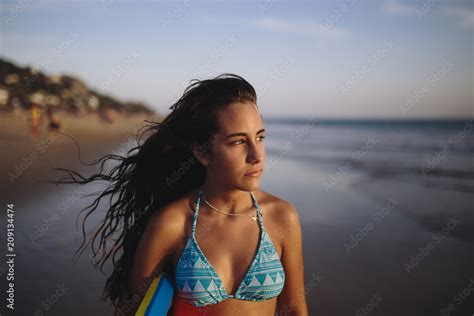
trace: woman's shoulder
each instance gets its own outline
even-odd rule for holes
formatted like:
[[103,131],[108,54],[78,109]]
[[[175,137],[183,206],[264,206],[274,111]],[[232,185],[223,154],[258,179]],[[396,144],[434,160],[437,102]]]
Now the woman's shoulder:
[[259,189],[254,191],[253,191],[260,207],[263,215],[268,214],[275,223],[278,224],[286,223],[294,221],[296,217],[299,217],[296,207],[290,202],[282,198]]
[[167,254],[172,257],[177,250],[185,241],[187,237],[187,233],[190,229],[192,219],[189,215],[192,210],[185,206],[188,200],[185,195],[166,204],[155,210],[151,216],[147,224],[148,239],[153,243],[159,244],[161,248],[167,245]]

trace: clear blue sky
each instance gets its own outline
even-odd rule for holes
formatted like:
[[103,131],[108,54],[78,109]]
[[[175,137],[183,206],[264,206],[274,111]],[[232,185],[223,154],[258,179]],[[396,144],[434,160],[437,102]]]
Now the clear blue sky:
[[377,117],[384,118],[474,118],[473,66],[474,1],[436,0],[412,1],[275,1],[153,1],[139,2],[110,0],[96,1],[22,1],[2,1],[0,27],[0,55],[22,66],[32,65],[49,74],[62,73],[77,76],[89,85],[106,93],[127,100],[141,100],[163,113],[175,102],[191,79],[212,77],[225,72],[232,72],[243,76],[256,88],[262,113],[269,116],[298,116],[315,115],[320,117],[343,118]]

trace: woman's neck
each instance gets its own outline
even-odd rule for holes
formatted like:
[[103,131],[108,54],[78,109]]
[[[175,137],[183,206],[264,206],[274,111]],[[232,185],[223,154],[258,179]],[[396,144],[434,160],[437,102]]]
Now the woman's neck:
[[251,198],[249,192],[237,189],[231,190],[224,188],[204,183],[201,187],[202,193],[207,201],[213,206],[225,212],[233,214],[239,214],[248,212],[248,209],[253,206]]

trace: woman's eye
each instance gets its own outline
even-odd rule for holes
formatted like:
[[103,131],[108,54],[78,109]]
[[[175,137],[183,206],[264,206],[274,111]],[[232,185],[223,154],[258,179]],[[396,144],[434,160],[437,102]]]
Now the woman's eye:
[[[237,145],[241,143],[238,142],[245,142],[245,140],[238,140],[232,143],[233,144]],[[266,136],[261,136],[257,138],[261,139],[262,142],[265,137],[266,139]]]

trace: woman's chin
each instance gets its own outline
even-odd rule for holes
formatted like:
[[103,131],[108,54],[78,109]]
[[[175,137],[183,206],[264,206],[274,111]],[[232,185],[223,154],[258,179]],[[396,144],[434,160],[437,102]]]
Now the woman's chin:
[[260,186],[260,178],[248,178],[244,180],[243,187],[247,188],[246,189],[246,191],[251,191],[259,188]]

